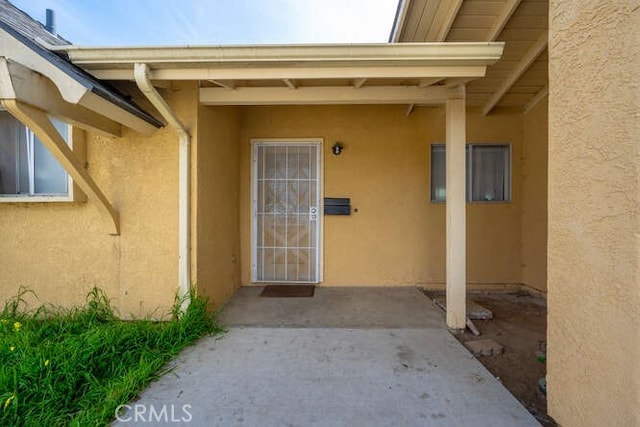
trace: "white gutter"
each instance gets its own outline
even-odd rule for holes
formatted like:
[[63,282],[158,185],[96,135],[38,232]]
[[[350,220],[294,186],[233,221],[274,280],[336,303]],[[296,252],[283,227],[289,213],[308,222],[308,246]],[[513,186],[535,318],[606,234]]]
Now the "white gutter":
[[149,69],[146,63],[135,63],[134,68],[134,74],[137,85],[142,92],[163,117],[179,134],[179,236],[178,249],[179,255],[178,264],[178,295],[182,302],[180,309],[183,314],[189,304],[191,276],[190,271],[190,181],[190,143],[191,137],[172,109],[157,91],[152,84],[148,74]]
[[90,71],[114,67],[123,68],[123,64],[145,63],[153,67],[152,74],[159,68],[194,67],[219,65],[232,66],[265,66],[270,65],[287,66],[316,65],[320,66],[335,65],[350,67],[364,65],[415,66],[466,65],[470,62],[487,65],[498,60],[502,54],[503,44],[498,42],[431,42],[421,43],[411,43],[306,45],[266,45],[166,46],[88,47],[69,45],[53,48],[57,52],[65,52],[72,63]]

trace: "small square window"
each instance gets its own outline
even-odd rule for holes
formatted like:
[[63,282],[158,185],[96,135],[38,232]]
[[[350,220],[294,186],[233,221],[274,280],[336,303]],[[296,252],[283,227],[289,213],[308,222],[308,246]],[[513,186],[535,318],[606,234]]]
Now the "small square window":
[[[466,144],[466,200],[476,202],[502,202],[511,200],[511,165],[510,146],[502,144]],[[432,144],[431,149],[431,202],[446,202],[446,153],[444,144]]]
[[[60,197],[69,195],[70,180],[65,170],[30,129],[25,126],[7,112],[0,110],[0,197],[30,197],[45,196]],[[69,126],[65,123],[52,119],[52,123],[65,140],[69,141]]]

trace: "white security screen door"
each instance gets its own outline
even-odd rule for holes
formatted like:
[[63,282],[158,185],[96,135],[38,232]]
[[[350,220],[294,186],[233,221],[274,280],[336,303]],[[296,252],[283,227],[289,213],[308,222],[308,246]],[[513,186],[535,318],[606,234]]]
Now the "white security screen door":
[[320,177],[321,165],[320,142],[253,142],[253,281],[260,282],[316,283],[320,281],[319,253],[321,212],[320,205],[321,182]]

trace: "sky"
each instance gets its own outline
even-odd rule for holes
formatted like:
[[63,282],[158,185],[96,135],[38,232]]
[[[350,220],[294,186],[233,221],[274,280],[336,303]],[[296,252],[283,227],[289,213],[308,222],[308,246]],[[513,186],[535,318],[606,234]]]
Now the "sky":
[[398,0],[10,0],[14,5],[44,24],[46,8],[53,9],[55,13],[56,32],[74,44],[83,46],[180,45],[324,43],[383,43],[387,41],[395,14]]

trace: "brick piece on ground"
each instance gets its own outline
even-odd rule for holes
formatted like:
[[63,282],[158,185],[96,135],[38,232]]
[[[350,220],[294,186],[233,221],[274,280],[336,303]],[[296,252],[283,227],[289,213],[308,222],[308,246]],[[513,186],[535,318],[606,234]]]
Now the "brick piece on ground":
[[471,351],[474,356],[478,356],[482,355],[484,356],[499,355],[504,352],[504,347],[495,341],[491,339],[483,339],[479,340],[469,341],[465,343],[465,346]]

